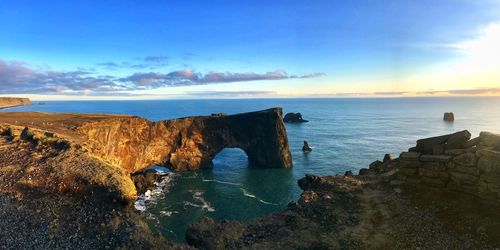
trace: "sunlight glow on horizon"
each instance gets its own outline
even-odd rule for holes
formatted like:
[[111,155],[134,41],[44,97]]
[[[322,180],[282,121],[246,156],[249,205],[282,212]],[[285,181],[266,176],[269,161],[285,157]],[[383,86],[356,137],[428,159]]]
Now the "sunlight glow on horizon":
[[[80,100],[254,98],[382,97],[447,96],[500,96],[500,1],[483,1],[434,2],[430,0],[376,3],[319,1],[312,4],[294,0],[287,4],[263,1],[249,3],[201,3],[196,6],[182,1],[142,3],[131,1],[119,6],[103,2],[79,2],[68,4],[63,1],[48,6],[36,1],[26,2],[0,3],[0,22],[6,24],[0,27],[0,96],[16,96],[29,97],[34,100]],[[429,3],[433,3],[433,11],[429,11]],[[259,16],[254,19],[241,17]]]

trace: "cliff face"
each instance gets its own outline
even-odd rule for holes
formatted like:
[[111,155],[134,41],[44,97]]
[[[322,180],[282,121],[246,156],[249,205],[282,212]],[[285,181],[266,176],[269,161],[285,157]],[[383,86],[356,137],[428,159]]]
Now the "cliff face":
[[31,105],[31,101],[27,98],[23,98],[5,97],[0,97],[0,109],[3,108],[5,108],[19,106]]
[[94,193],[102,191],[120,200],[133,201],[137,192],[129,175],[154,165],[164,165],[175,171],[192,170],[211,166],[213,157],[223,149],[229,147],[239,147],[247,153],[250,162],[258,166],[288,168],[293,166],[286,131],[282,119],[282,112],[280,108],[266,110],[229,116],[219,115],[192,117],[156,122],[152,122],[144,118],[128,116],[31,113],[0,113],[0,180],[4,185],[0,185],[0,190],[7,191],[21,187],[36,190],[49,190]]
[[136,117],[112,119],[86,123],[77,129],[84,138],[82,146],[94,155],[111,164],[119,166],[131,173],[137,172],[153,165],[161,165],[166,166],[175,171],[192,170],[211,166],[213,158],[224,148],[240,148],[246,152],[252,164],[267,167],[290,168],[292,163],[285,126],[282,121],[282,111],[278,108],[236,115],[217,115],[198,117],[193,117],[157,122],[152,122],[143,118]]

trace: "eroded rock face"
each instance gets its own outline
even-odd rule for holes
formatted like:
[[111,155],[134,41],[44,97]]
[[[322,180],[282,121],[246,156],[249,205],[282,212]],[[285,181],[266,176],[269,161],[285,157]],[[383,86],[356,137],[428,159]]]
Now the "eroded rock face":
[[[211,166],[213,157],[223,149],[229,147],[237,147],[244,150],[253,164],[266,167],[289,168],[293,166],[285,127],[282,120],[281,108],[228,116],[224,115],[202,116],[155,122],[140,117],[109,115],[56,114],[40,113],[0,113],[0,180],[5,180],[0,187],[0,191],[10,191],[21,187],[34,190],[82,193],[107,193],[113,199],[129,202],[135,199],[137,192],[130,175],[139,172],[153,165],[163,165],[175,171],[192,170]],[[149,178],[144,178],[145,184]]]
[[246,152],[250,162],[256,165],[267,167],[286,168],[292,167],[292,163],[285,126],[282,121],[282,112],[280,108],[228,116],[219,115],[198,117],[190,117],[166,121],[152,122],[146,119],[137,117],[118,118],[86,123],[78,128],[78,132],[85,138],[83,146],[92,153],[105,161],[123,168],[129,172],[134,173],[153,165],[160,165],[168,167],[174,171],[193,170],[211,166],[213,158],[224,148],[240,148]]

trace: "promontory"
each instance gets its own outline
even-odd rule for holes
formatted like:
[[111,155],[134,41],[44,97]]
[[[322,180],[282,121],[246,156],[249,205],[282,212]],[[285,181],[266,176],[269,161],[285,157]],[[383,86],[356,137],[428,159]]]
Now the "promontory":
[[114,199],[129,202],[135,199],[137,192],[130,175],[155,165],[165,166],[174,171],[194,170],[211,166],[213,158],[223,149],[237,147],[245,151],[251,164],[267,167],[284,168],[292,168],[292,161],[285,127],[282,118],[282,108],[275,108],[261,111],[232,115],[218,115],[191,117],[154,122],[141,117],[121,115],[62,114],[14,112],[0,113],[0,190],[7,192],[14,192],[32,189],[49,191],[82,193],[89,194],[102,193]]
[[31,105],[31,103],[30,99],[26,98],[5,97],[4,97],[0,97],[0,109],[19,106]]

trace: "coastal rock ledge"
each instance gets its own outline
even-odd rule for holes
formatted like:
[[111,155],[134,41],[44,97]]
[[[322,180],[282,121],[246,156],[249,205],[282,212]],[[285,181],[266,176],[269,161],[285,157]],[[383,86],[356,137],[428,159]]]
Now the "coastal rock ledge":
[[282,118],[282,108],[274,108],[261,111],[232,115],[219,115],[190,117],[154,122],[141,117],[117,115],[52,114],[46,113],[0,113],[0,182],[0,190],[8,191],[19,190],[19,187],[41,190],[74,191],[86,193],[102,192],[123,201],[133,201],[137,192],[130,176],[154,165],[166,166],[174,171],[194,170],[211,166],[213,158],[225,148],[240,148],[246,153],[251,164],[265,167],[286,168],[292,167],[292,161],[285,127]]

